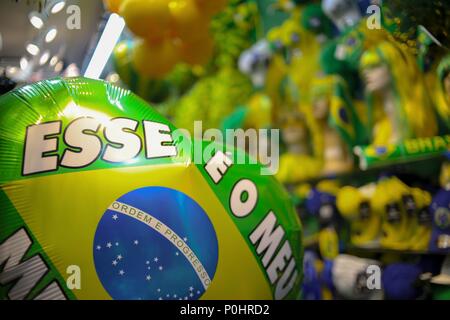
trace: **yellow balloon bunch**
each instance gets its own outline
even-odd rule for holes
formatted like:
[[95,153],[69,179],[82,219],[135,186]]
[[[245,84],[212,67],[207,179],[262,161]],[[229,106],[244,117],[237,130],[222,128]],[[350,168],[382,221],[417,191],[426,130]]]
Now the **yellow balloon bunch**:
[[105,0],[106,5],[112,12],[116,12],[124,18],[129,29],[138,39],[134,47],[133,58],[133,65],[139,73],[155,79],[161,78],[168,74],[176,64],[182,62],[192,65],[202,65],[207,63],[213,52],[213,40],[209,32],[209,26],[212,17],[226,6],[228,0]]
[[122,0],[104,0],[105,7],[111,12],[113,13],[117,13],[118,15],[120,7]]

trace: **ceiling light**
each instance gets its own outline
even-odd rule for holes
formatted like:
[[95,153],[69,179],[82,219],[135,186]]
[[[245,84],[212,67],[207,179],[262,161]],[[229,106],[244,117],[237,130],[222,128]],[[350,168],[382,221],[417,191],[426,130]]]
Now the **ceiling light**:
[[37,29],[41,29],[43,27],[44,23],[44,16],[41,14],[35,11],[34,11],[29,14],[29,20],[32,25]]
[[55,14],[59,12],[65,7],[66,1],[64,0],[53,0],[49,2],[48,7],[49,9],[50,7],[50,12],[53,14]]
[[23,56],[20,60],[20,67],[23,71],[24,70],[27,68],[28,64],[28,60],[24,57]]
[[44,52],[41,57],[39,61],[39,63],[41,66],[45,64],[49,60],[50,56],[50,52],[48,50]]
[[37,45],[33,43],[29,43],[26,47],[27,52],[32,55],[35,56],[40,53],[40,49]]
[[50,60],[49,66],[50,65],[52,67],[54,67],[58,61],[58,57],[57,56],[53,56]]
[[116,45],[125,26],[125,22],[123,18],[118,15],[114,13],[110,15],[93,55],[85,72],[84,76],[88,78],[98,79],[101,75],[106,64],[115,46]]
[[47,32],[45,36],[45,42],[48,43],[52,42],[55,38],[58,32],[56,28],[55,27],[51,27]]

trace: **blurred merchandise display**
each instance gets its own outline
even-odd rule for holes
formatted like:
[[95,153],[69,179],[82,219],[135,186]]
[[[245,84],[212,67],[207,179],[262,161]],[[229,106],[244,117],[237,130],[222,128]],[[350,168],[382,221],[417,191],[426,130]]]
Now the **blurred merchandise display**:
[[[270,181],[284,186],[290,198],[277,200],[269,185],[265,191],[269,200],[283,208],[294,207],[302,225],[302,239],[298,236],[294,254],[296,262],[303,266],[303,282],[297,281],[294,286],[303,288],[297,293],[306,300],[373,300],[450,299],[450,1],[436,0],[104,0],[100,3],[104,21],[98,26],[99,36],[112,17],[124,25],[111,45],[111,55],[105,58],[105,69],[100,72],[107,83],[129,90],[156,110],[167,122],[193,135],[216,129],[225,136],[227,130],[279,129],[279,150],[270,150],[279,157],[277,169]],[[52,34],[49,19],[57,14],[46,1],[41,12],[34,11],[27,17],[37,35],[22,45],[23,57],[0,64],[0,96],[25,84],[57,76],[76,77],[85,74],[86,64],[69,60],[65,43],[49,49]],[[243,148],[253,158],[263,162],[261,154],[250,148],[250,143]],[[0,51],[7,45],[2,29]],[[268,145],[269,136],[258,143]]]
[[[303,224],[305,245],[303,299],[416,299],[445,296],[443,285],[433,284],[429,275],[437,276],[445,254],[450,254],[450,168],[448,157],[450,137],[450,53],[445,16],[450,15],[450,5],[439,1],[415,1],[417,5],[399,1],[353,0],[294,1],[290,0],[207,1],[193,0],[152,1],[106,1],[111,11],[120,13],[137,39],[119,43],[114,52],[115,69],[122,83],[147,100],[153,103],[179,126],[193,132],[194,121],[202,120],[202,129],[280,129],[280,160],[276,178],[288,188]],[[376,266],[382,271],[379,290],[368,290],[366,268]],[[429,17],[431,6],[437,15],[435,21]]]

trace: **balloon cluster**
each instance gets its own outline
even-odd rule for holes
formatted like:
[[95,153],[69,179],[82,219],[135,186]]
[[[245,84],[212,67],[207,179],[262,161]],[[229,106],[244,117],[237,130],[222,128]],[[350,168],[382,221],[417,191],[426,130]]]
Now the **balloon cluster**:
[[138,39],[135,44],[133,52],[133,65],[139,73],[154,78],[161,78],[168,74],[176,64],[182,62],[192,65],[202,65],[207,63],[213,52],[214,43],[209,31],[210,19],[225,7],[229,0],[107,0],[106,5],[110,11],[118,13],[125,19],[127,26]]

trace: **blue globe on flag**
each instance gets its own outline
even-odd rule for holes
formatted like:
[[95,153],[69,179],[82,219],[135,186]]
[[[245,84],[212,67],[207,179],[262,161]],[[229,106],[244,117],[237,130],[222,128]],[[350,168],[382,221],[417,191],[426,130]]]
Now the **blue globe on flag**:
[[100,220],[95,234],[93,251],[96,271],[103,286],[113,299],[156,300],[198,300],[210,285],[216,270],[218,258],[218,243],[214,228],[205,211],[191,198],[179,191],[163,187],[144,187],[130,192],[117,199],[106,211]]

